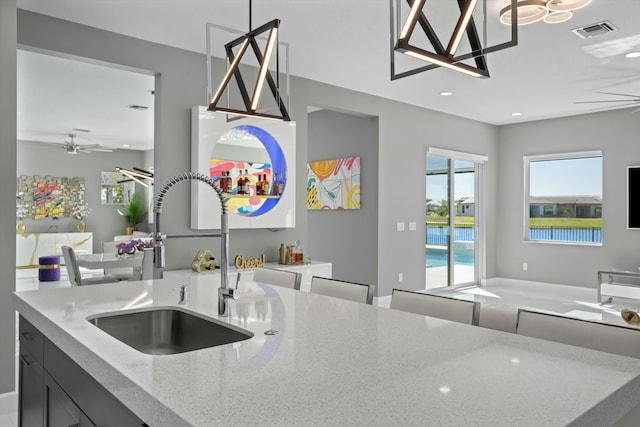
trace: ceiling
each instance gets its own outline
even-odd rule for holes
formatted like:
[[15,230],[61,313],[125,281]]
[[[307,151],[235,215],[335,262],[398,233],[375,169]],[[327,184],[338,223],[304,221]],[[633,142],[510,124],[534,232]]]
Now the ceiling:
[[[500,125],[587,113],[605,109],[629,107],[623,103],[576,104],[575,101],[629,100],[623,96],[608,95],[597,92],[619,93],[640,96],[640,58],[624,58],[626,53],[640,50],[640,0],[593,0],[591,4],[575,12],[571,20],[558,24],[536,23],[519,27],[517,46],[491,53],[486,57],[491,78],[477,79],[442,67],[391,82],[390,75],[389,22],[389,0],[256,0],[253,4],[253,27],[275,18],[281,19],[280,41],[290,43],[290,73],[294,75],[495,125]],[[205,54],[205,22],[247,31],[248,27],[248,1],[234,0],[140,0],[118,1],[88,0],[17,0],[20,8],[151,41]],[[116,133],[119,129],[132,141],[139,139],[132,127],[118,125],[115,130],[101,129],[97,123],[86,125],[64,115],[55,119],[63,138],[68,129],[90,127],[92,132],[85,137],[93,143],[99,134],[120,141],[125,137]],[[486,30],[489,45],[509,35],[508,28],[497,22],[498,12],[509,0],[486,0],[487,21]],[[616,31],[586,39],[579,38],[570,30],[607,20],[616,27]],[[117,108],[131,104],[151,104],[149,83],[140,83],[139,98],[118,99]],[[80,93],[71,88],[51,95],[59,107],[81,103],[74,98]],[[113,113],[101,110],[109,103],[92,102],[91,113],[103,122]],[[435,10],[454,0],[428,0]],[[37,103],[32,99],[31,107],[19,112],[19,118],[29,115]],[[65,108],[54,108],[47,111],[49,116],[64,112]],[[398,57],[397,66],[413,65]],[[452,91],[452,96],[440,96],[443,91]],[[153,113],[132,110],[126,113]],[[37,121],[46,120],[42,114]],[[37,94],[41,103],[42,91]]]

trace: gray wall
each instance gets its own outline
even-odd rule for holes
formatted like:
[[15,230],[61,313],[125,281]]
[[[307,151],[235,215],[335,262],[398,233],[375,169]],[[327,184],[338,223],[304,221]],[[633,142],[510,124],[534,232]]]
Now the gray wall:
[[[497,185],[497,129],[493,126],[448,115],[301,78],[291,77],[291,115],[297,123],[296,174],[299,180],[297,184],[296,228],[274,232],[267,230],[233,230],[230,239],[230,255],[266,253],[268,260],[276,261],[280,242],[291,242],[297,239],[308,242],[305,180],[308,155],[308,106],[326,107],[333,110],[354,112],[378,118],[378,213],[366,227],[377,227],[377,272],[378,296],[389,295],[394,287],[409,289],[424,289],[425,275],[424,261],[425,151],[429,145],[490,156],[486,172],[487,206],[493,206],[497,203],[494,190]],[[157,187],[176,174],[190,170],[190,108],[206,103],[206,68],[204,55],[152,43],[20,10],[18,14],[18,41],[24,45],[122,65],[138,71],[149,71],[156,75],[154,163]],[[187,184],[179,184],[185,186],[184,190],[174,190],[166,199],[162,215],[163,233],[176,234],[190,233],[189,193]],[[167,269],[188,268],[195,252],[206,246],[217,251],[219,242],[209,239],[172,240],[167,243]],[[496,270],[495,247],[495,215],[487,215],[487,277],[492,277]],[[15,213],[12,205],[0,219],[12,233],[15,222]],[[419,225],[417,231],[395,232],[395,223],[414,221]],[[14,190],[15,166],[13,153],[11,168],[2,168],[5,180],[11,182],[11,196]],[[0,337],[0,343],[13,343],[13,331],[5,331]],[[13,264],[3,277],[13,289]],[[340,272],[350,261],[342,258],[335,267]],[[429,71],[432,79],[445,70]],[[398,284],[399,272],[404,274],[404,283]],[[15,146],[15,131],[10,142]],[[13,362],[7,359],[2,368]]]
[[[544,282],[590,287],[597,286],[597,269],[622,268],[636,270],[640,263],[640,230],[626,230],[626,166],[640,164],[640,118],[629,110],[612,111],[506,126],[499,128],[499,160],[500,178],[497,189],[498,199],[497,212],[500,231],[497,236],[497,276]],[[523,156],[528,155],[597,150],[603,150],[603,246],[587,246],[523,242],[523,195],[524,189]],[[528,262],[528,271],[522,271],[522,262]]]
[[312,258],[332,262],[334,278],[377,286],[378,198],[378,122],[377,118],[359,116],[326,110],[309,113],[308,148],[308,162],[314,161],[359,156],[361,160],[361,208],[357,210],[333,210],[307,211],[308,228],[307,233],[307,243],[303,242]]
[[[18,145],[17,154],[17,175],[48,175],[62,177],[71,177],[78,176],[84,178],[86,187],[85,200],[91,209],[89,216],[85,219],[86,231],[93,231],[93,252],[102,252],[101,245],[103,241],[112,241],[114,236],[124,234],[124,228],[128,225],[123,217],[117,213],[117,208],[123,209],[122,205],[102,205],[100,199],[100,189],[101,171],[115,172],[115,165],[127,168],[138,167],[144,167],[145,152],[139,151],[116,150],[112,152],[95,152],[88,154],[79,153],[71,155],[56,147],[32,142],[20,141]],[[50,226],[55,226],[58,232],[75,232],[78,220],[70,218],[64,218],[59,220],[45,219],[35,221],[29,219],[25,220],[27,233],[42,232],[48,232]],[[136,183],[135,191],[144,193],[144,187]],[[144,223],[137,226],[142,231],[147,231],[147,225]]]
[[0,145],[2,152],[0,159],[0,199],[4,200],[0,205],[0,218],[3,225],[0,229],[0,241],[4,242],[0,258],[0,394],[14,390],[15,378],[15,312],[12,306],[12,293],[15,289],[15,244],[7,244],[7,242],[14,242],[15,206],[11,201],[15,198],[16,148],[16,93],[17,87],[16,72],[17,62],[16,57],[17,37],[16,0],[0,0]]

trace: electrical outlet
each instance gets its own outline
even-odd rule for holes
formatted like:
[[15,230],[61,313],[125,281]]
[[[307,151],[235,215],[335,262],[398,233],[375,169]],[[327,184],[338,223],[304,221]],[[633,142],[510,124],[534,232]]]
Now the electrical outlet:
[[416,231],[417,227],[417,223],[415,222],[409,222],[409,231]]
[[528,265],[525,261],[522,265],[522,267],[523,271],[527,271],[528,269]]
[[405,223],[403,222],[397,222],[396,226],[396,230],[399,232],[405,231]]
[[399,273],[398,276],[398,282],[403,282],[403,273]]

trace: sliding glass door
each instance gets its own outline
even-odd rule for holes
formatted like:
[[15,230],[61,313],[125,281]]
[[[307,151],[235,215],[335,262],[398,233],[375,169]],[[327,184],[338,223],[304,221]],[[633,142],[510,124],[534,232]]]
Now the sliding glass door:
[[436,150],[437,154],[431,154],[435,150],[430,150],[426,159],[426,202],[425,285],[426,289],[476,284],[478,280],[480,253],[480,213],[479,181],[481,161],[474,161],[472,155],[467,155],[470,159],[456,158],[443,150]]

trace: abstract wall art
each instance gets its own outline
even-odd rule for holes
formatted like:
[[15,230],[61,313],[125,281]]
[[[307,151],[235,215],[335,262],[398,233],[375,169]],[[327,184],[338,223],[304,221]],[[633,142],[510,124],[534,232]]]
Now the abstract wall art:
[[309,162],[307,169],[307,210],[327,210],[360,209],[360,195],[361,191],[360,174],[361,164],[360,157],[351,157],[329,160]]
[[70,215],[70,209],[79,204],[84,204],[85,182],[84,178],[76,177],[30,176],[20,176],[17,180],[16,197],[17,195],[16,205],[21,214],[16,216],[38,220],[48,218],[59,219]]

